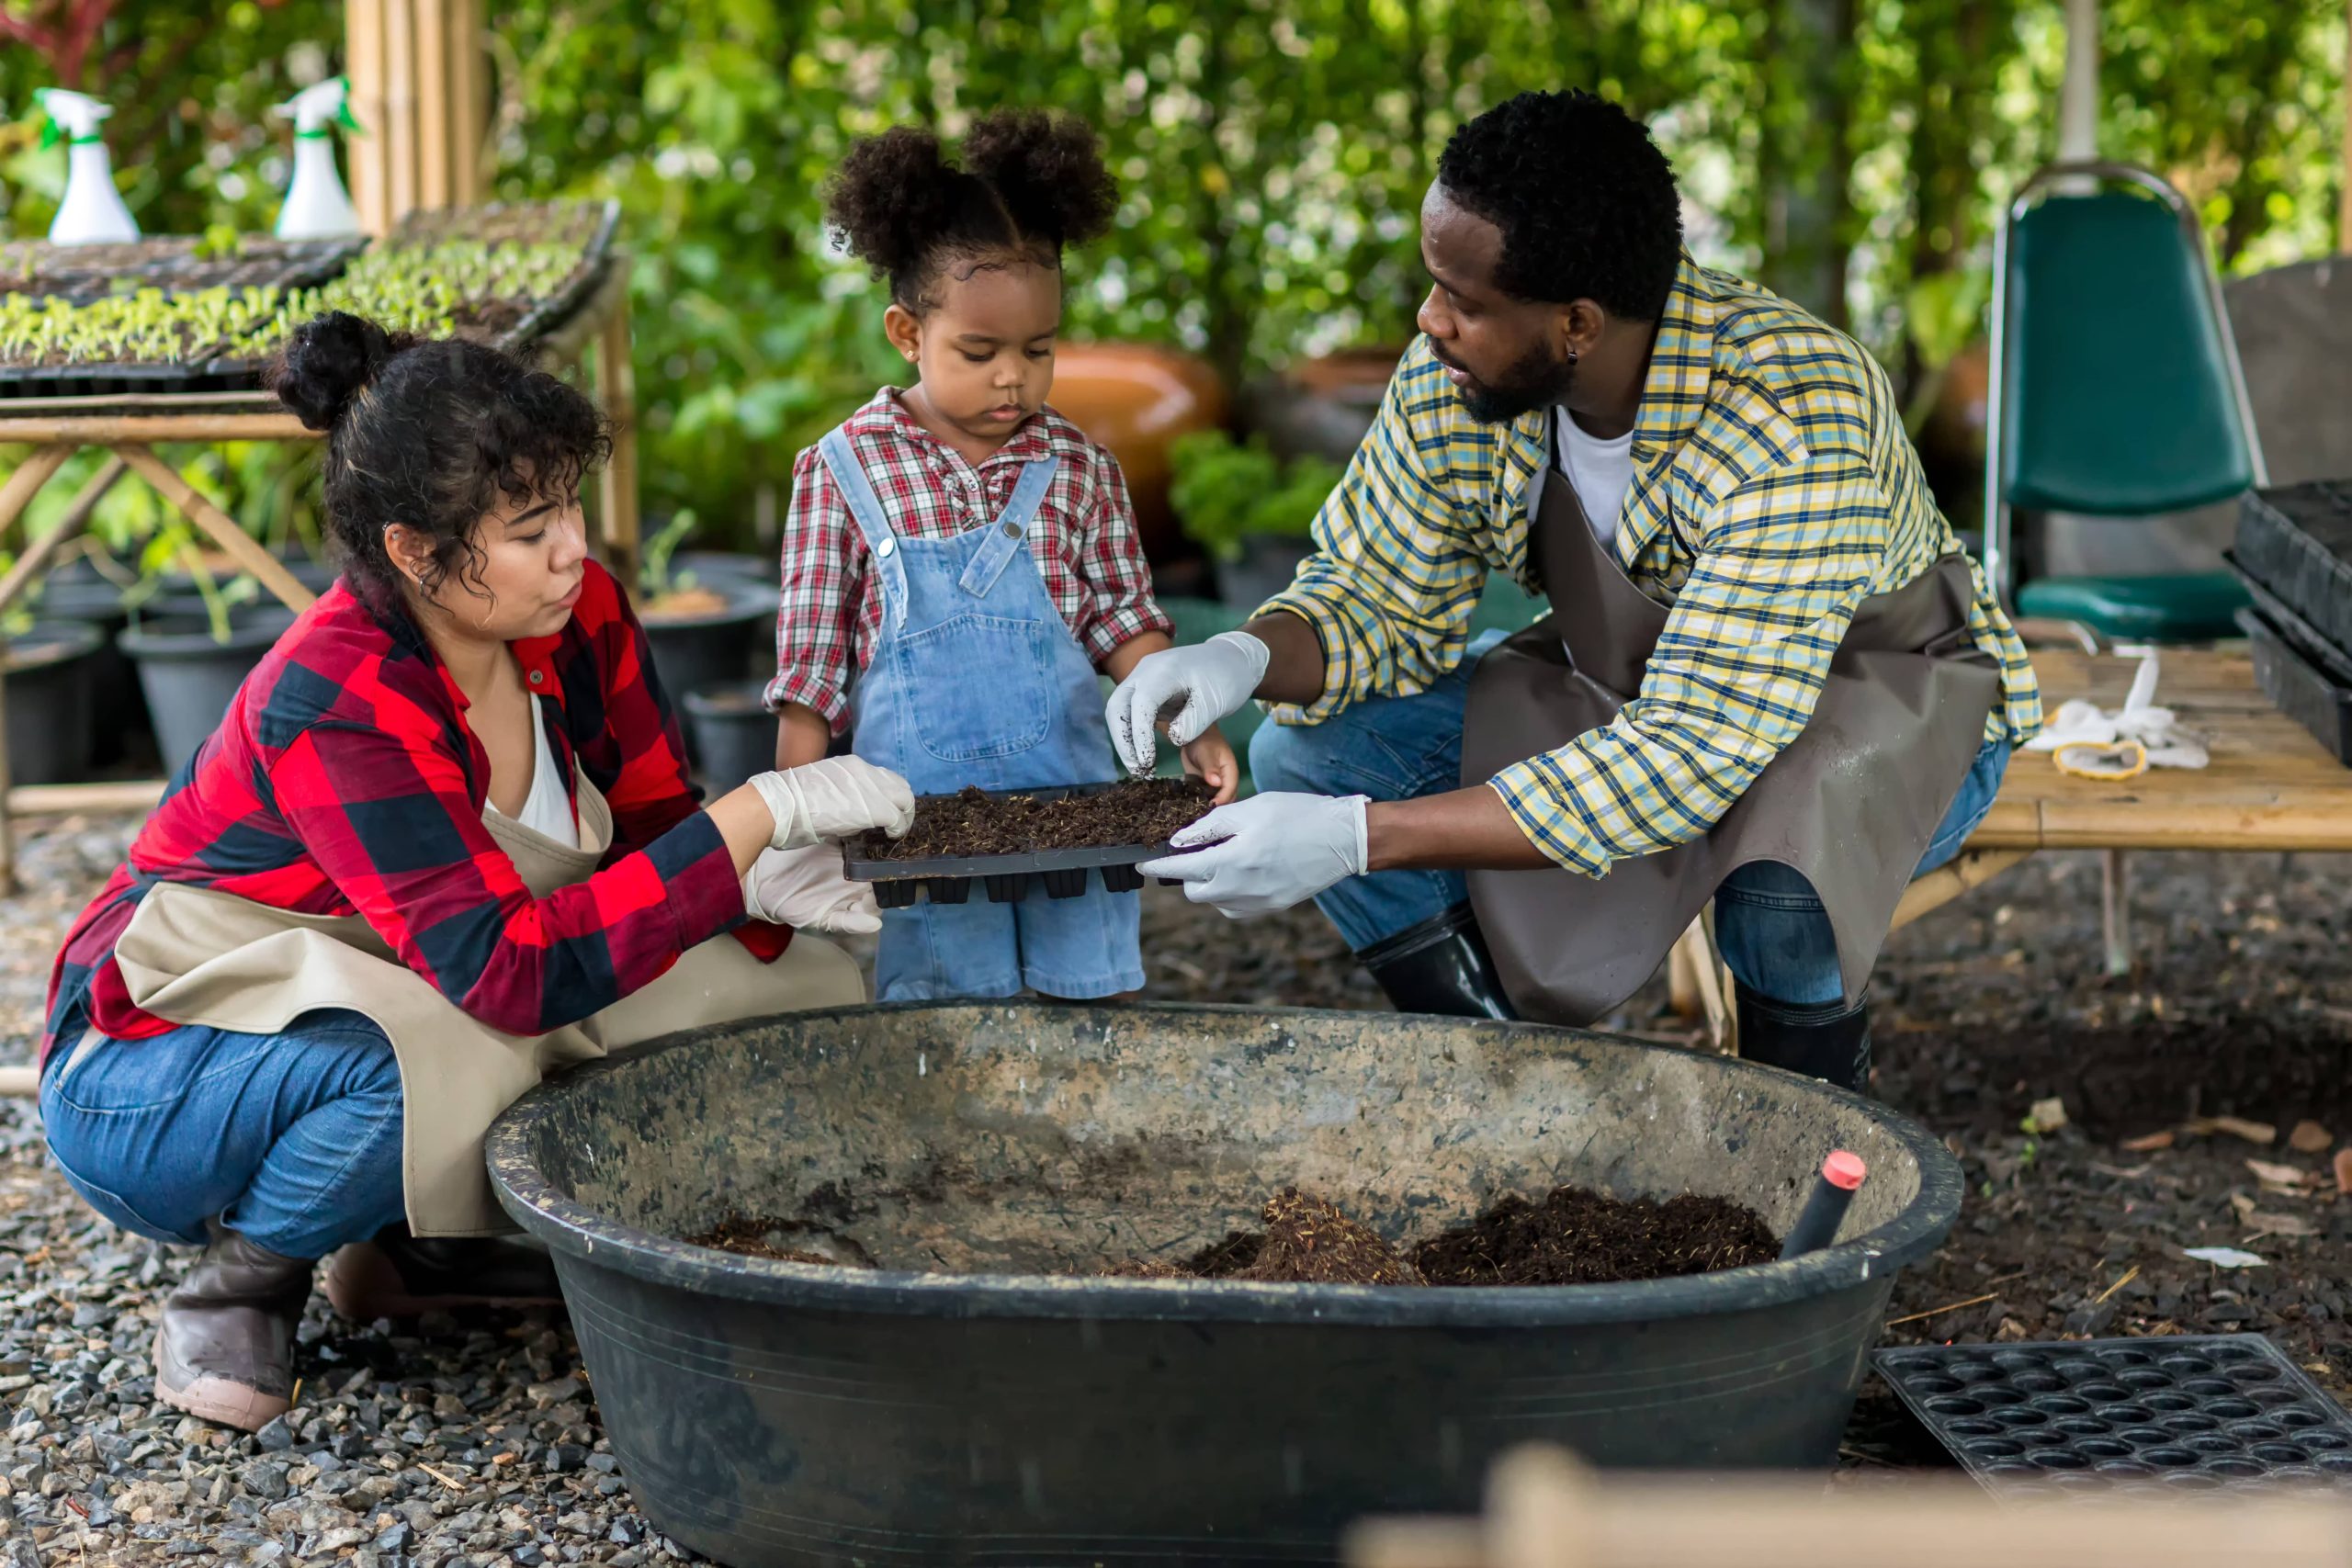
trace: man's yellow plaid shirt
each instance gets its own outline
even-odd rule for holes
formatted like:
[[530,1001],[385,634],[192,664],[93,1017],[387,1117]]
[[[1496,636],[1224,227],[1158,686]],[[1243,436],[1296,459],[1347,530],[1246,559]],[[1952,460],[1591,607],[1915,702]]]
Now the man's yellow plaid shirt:
[[[1927,487],[1883,372],[1857,344],[1765,290],[1684,258],[1658,330],[1634,433],[1634,476],[1611,547],[1632,581],[1671,610],[1638,694],[1612,724],[1498,774],[1492,783],[1530,840],[1563,866],[1597,876],[1617,859],[1664,850],[1705,833],[1810,718],[1832,654],[1862,599],[1903,587],[1960,546]],[[1316,722],[1364,697],[1422,692],[1459,665],[1488,570],[1503,570],[1528,588],[1529,481],[1549,461],[1548,408],[1503,425],[1476,423],[1422,339],[1408,352],[1390,385],[1375,424],[1314,525],[1317,552],[1267,608],[1297,614],[1318,632],[1327,663],[1324,694],[1310,706],[1272,705],[1277,722]],[[2006,695],[1985,733],[2021,743],[2041,726],[2041,696],[2025,650],[1978,569],[1970,625],[1975,642],[2000,664]]]

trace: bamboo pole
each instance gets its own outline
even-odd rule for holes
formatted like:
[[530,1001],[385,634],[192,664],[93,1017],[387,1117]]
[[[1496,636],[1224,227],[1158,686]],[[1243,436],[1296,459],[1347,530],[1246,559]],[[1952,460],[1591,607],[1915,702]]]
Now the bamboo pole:
[[222,550],[289,608],[299,611],[308,608],[316,596],[289,574],[284,564],[267,551],[209,500],[192,489],[179,474],[145,446],[127,444],[117,448],[124,460],[170,503],[195,523]]
[[386,151],[389,223],[395,223],[418,205],[419,173],[416,85],[416,31],[411,0],[386,0],[383,8],[386,97]]
[[28,415],[0,419],[0,441],[59,446],[70,448],[181,441],[214,442],[318,439],[321,434],[308,430],[291,413],[198,413],[137,416],[112,414]]
[[166,781],[151,780],[14,786],[6,793],[6,812],[11,816],[59,816],[151,811],[161,799]]
[[351,191],[364,229],[370,234],[382,235],[391,224],[388,164],[390,153],[390,107],[385,79],[383,0],[345,0],[345,64],[352,89],[352,109],[365,134],[350,140],[347,146]]
[[[74,446],[52,437],[21,463],[0,487],[0,535],[17,520],[36,495],[51,479],[71,456]],[[34,440],[39,437],[22,436],[17,439]]]
[[453,200],[461,206],[481,201],[489,157],[487,81],[483,69],[484,39],[481,0],[451,0],[450,36],[451,104],[454,116],[452,187]]
[[606,565],[625,586],[633,583],[639,560],[639,531],[634,387],[625,258],[616,255],[611,263],[619,286],[596,341],[595,381],[601,403],[611,428],[612,451],[599,480],[601,527]]
[[[0,581],[0,613],[13,605],[35,578],[44,575],[61,549],[81,533],[99,502],[128,468],[119,456],[112,456],[74,498],[58,526],[31,543],[25,553]],[[6,778],[0,778],[0,789],[6,789]]]
[[452,205],[452,141],[451,63],[446,0],[413,0],[418,182],[418,205],[430,209]]

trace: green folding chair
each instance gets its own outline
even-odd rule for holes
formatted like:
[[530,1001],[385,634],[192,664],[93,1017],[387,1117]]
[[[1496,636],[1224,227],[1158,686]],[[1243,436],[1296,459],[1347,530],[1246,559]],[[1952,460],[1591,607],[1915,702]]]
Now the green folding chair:
[[2233,613],[2248,601],[2227,572],[2035,578],[2018,586],[2011,531],[2012,509],[2135,518],[2220,502],[2267,480],[2233,334],[2197,219],[2183,196],[2155,173],[2113,163],[2066,163],[2046,168],[2030,179],[2005,211],[1996,244],[1987,441],[1984,567],[1996,592],[2021,615],[2081,623],[2114,640],[2179,641],[2235,636]]

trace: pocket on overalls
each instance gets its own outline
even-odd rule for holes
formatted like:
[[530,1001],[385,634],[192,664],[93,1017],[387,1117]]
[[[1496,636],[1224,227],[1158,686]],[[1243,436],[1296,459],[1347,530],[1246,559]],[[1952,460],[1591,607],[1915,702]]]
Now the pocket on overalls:
[[1030,750],[1046,739],[1053,718],[1053,696],[1048,688],[1056,635],[1066,635],[1037,621],[966,614],[905,637],[896,647],[906,682],[905,696],[921,745],[933,759],[953,762],[1001,758]]

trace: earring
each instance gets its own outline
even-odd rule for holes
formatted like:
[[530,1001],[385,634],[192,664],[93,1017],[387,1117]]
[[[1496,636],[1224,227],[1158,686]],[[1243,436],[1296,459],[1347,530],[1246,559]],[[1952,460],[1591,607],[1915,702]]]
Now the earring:
[[1572,367],[1577,364],[1579,357],[1578,351],[1573,346],[1569,346],[1567,353],[1567,362]]

